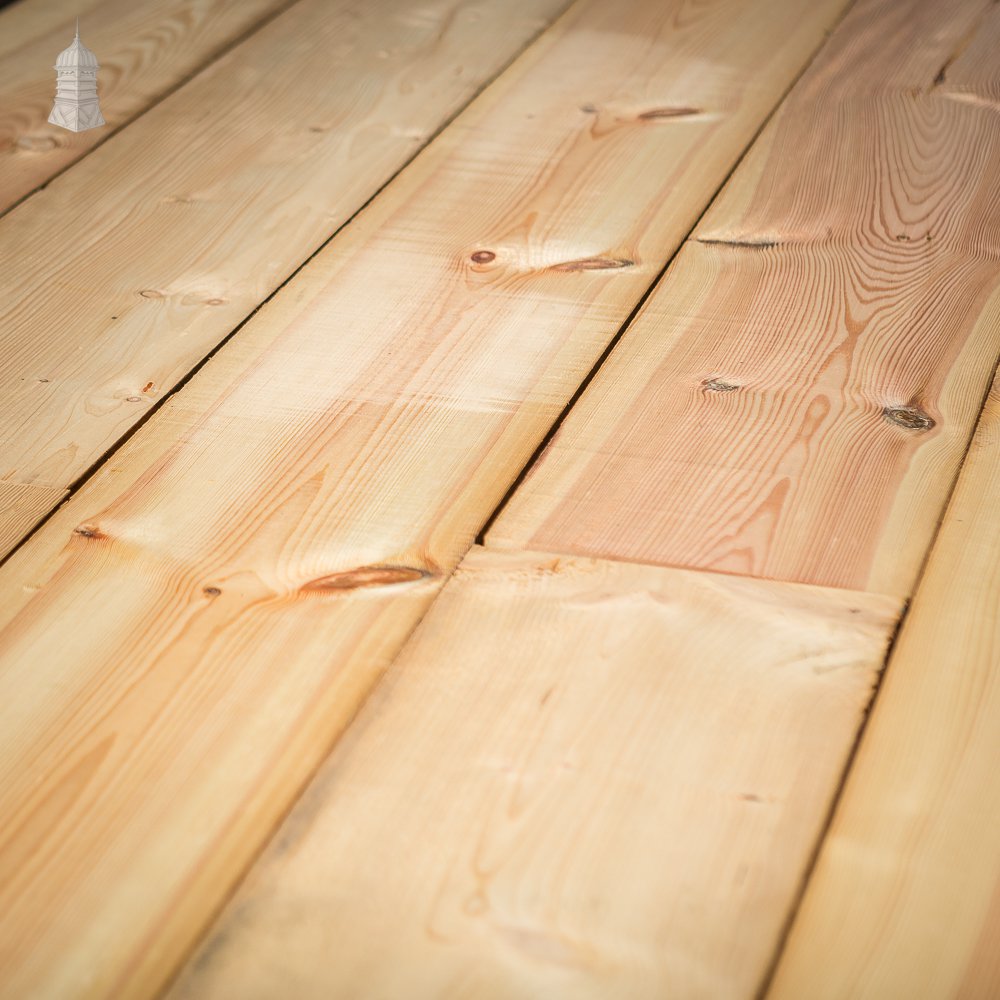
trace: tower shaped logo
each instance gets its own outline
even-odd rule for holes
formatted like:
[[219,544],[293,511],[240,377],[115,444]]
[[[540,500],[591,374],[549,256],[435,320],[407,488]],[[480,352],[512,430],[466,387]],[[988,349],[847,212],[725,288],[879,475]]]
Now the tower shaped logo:
[[48,119],[49,123],[77,132],[104,125],[104,120],[99,107],[97,92],[97,76],[98,64],[95,54],[82,44],[79,35],[79,23],[77,20],[77,33],[72,44],[58,55],[55,66],[57,77],[57,91],[53,107]]

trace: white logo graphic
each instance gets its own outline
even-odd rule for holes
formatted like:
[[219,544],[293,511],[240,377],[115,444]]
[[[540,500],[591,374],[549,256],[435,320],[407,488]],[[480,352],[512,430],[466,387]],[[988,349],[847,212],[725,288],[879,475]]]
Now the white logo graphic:
[[55,66],[57,77],[57,91],[53,107],[48,119],[49,123],[77,132],[105,125],[98,102],[97,89],[97,76],[98,64],[96,56],[82,44],[79,35],[79,19],[77,19],[76,37],[71,45],[58,55]]

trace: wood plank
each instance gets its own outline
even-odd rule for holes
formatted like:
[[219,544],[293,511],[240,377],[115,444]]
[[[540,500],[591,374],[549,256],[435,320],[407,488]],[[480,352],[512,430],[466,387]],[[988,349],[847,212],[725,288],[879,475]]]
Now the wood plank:
[[[146,995],[169,975],[319,763],[558,414],[823,33],[839,6],[795,0],[717,0],[697,6],[644,0],[614,6],[589,0],[574,7],[104,465],[0,570],[0,814],[10,818],[0,866],[17,877],[0,878],[0,978],[8,994]],[[689,121],[642,117],[647,110],[695,102],[712,110]],[[611,258],[636,261],[629,267],[592,267]]]
[[543,553],[501,553],[473,549],[204,943],[170,996],[175,1000],[239,997],[439,997],[752,998],[773,952],[871,692],[900,605],[893,598]]
[[66,490],[130,429],[404,164],[431,134],[512,58],[565,4],[566,0],[429,0],[417,10],[406,0],[374,0],[361,6],[351,0],[302,0],[5,217],[0,227],[0,480]]
[[[1000,349],[1000,117],[983,104],[961,101],[935,80],[994,8],[986,1],[862,0],[850,13],[731,180],[640,315],[490,532],[487,544],[563,551],[899,594],[910,593],[937,524]],[[996,89],[996,58],[980,67]]]
[[[169,91],[286,5],[290,0],[252,0],[236,4],[215,0],[103,0],[82,3],[78,0],[24,0],[0,11],[0,110],[0,214],[107,139],[111,133],[141,114]],[[81,39],[97,54],[101,67],[98,78],[100,104],[108,127],[75,133],[47,124],[55,92],[54,58],[73,41],[76,17],[81,17]]]
[[21,484],[0,482],[0,555],[9,550],[67,495],[66,491]]
[[869,1000],[886,997],[987,999],[1000,996],[1000,788],[996,775],[1000,748],[1000,378],[995,384],[925,573],[894,650],[885,681],[776,976],[770,997]]

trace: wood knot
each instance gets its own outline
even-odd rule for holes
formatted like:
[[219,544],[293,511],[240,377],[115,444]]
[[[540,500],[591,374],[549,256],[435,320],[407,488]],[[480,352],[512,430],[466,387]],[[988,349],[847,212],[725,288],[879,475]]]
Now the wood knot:
[[215,597],[220,596],[222,592],[220,588],[215,586],[207,586],[203,588],[203,594],[208,597]]
[[98,539],[106,537],[96,525],[84,524],[74,529],[74,534],[87,538]]
[[143,397],[133,395],[133,396],[126,397],[126,401],[134,403],[141,402]]
[[712,378],[703,380],[701,384],[705,391],[724,393],[736,391],[742,387],[738,384],[719,379]]
[[139,295],[148,299],[161,299],[165,297],[165,295],[162,291],[155,289],[144,289],[139,291]]
[[935,421],[922,410],[914,406],[903,406],[899,407],[887,407],[882,410],[883,417],[892,423],[907,430],[924,431],[929,430],[935,426]]
[[697,238],[697,242],[706,245],[724,246],[734,248],[764,250],[773,248],[779,245],[778,240],[762,236],[741,236],[729,238]]
[[306,583],[301,589],[308,592],[348,591],[365,588],[389,586],[417,582],[433,575],[427,571],[412,567],[393,565],[376,565],[363,567],[332,574]]
[[563,272],[572,272],[622,269],[634,266],[633,260],[623,258],[603,257],[598,256],[570,261],[551,266],[553,270]]
[[652,121],[681,118],[700,115],[702,110],[696,108],[688,107],[660,107],[651,109],[641,113],[637,116],[639,121]]
[[477,264],[487,264],[492,262],[496,259],[496,255],[493,251],[487,250],[479,250],[471,253],[471,260]]

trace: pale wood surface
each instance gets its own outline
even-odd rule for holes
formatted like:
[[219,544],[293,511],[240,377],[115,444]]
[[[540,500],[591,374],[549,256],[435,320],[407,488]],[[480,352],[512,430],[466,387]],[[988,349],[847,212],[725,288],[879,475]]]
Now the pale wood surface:
[[986,1],[860,0],[836,32],[731,180],[640,315],[490,533],[487,544],[564,551],[901,594],[910,592],[957,470],[1000,348],[1000,119],[989,97],[999,89],[995,46],[971,61],[956,58],[987,31],[997,9]]
[[67,495],[66,491],[44,487],[39,487],[21,484],[0,482],[0,556],[12,548],[52,509]]
[[928,565],[890,661],[885,680],[770,994],[772,1000],[880,1000],[887,997],[987,1000],[1000,996],[1000,727],[1000,380],[995,384]]
[[299,265],[398,170],[443,122],[496,73],[565,5],[565,0],[429,0],[417,10],[409,0],[303,0],[246,40],[0,221],[0,480],[63,489],[70,486]]
[[[285,0],[137,0],[50,0],[45,3],[28,0],[0,10],[0,184],[0,213],[77,160],[114,131],[147,109],[160,97],[212,59],[234,41],[290,2]],[[55,59],[74,39],[76,16],[80,17],[81,40],[99,57],[98,87],[100,104],[107,127],[74,133],[47,123],[55,92]]]
[[[931,1000],[991,1000],[1000,995],[1000,789],[997,779],[1000,737],[1000,377],[987,403],[919,588],[901,633],[873,714],[770,992],[771,1000],[795,1000],[804,995],[823,1000],[881,1000],[885,997],[919,997]],[[994,6],[963,51],[945,70],[941,92],[987,117],[1000,109],[1000,77],[995,68],[1000,38],[1000,8]]]
[[[723,1],[691,7],[646,0],[613,6],[595,0],[575,6],[106,463],[0,571],[0,809],[10,832],[0,854],[0,933],[6,994],[145,995],[169,974],[299,791],[543,435],[837,13],[838,3]],[[675,118],[646,114],[667,107],[701,107],[698,115]]]
[[175,1000],[351,997],[468,998],[748,998],[765,972],[871,693],[899,607],[887,597],[541,553],[497,553],[476,548],[467,556],[374,695],[196,954],[171,996]]

